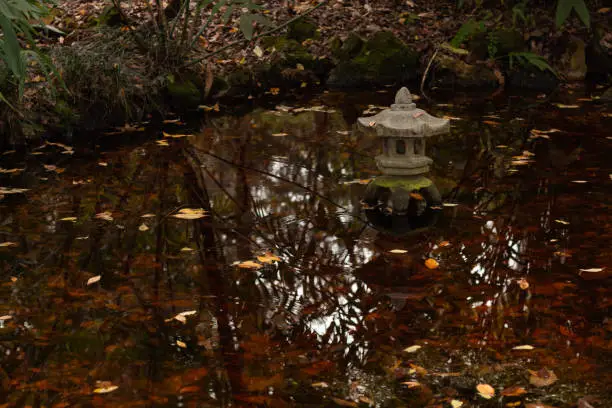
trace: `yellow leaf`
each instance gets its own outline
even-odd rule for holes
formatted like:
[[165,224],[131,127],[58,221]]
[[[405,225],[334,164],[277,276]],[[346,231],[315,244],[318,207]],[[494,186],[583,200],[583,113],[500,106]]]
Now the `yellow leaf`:
[[573,109],[580,108],[580,105],[577,105],[573,104],[569,105],[557,103],[557,104],[554,105],[558,107],[558,108],[565,109]]
[[282,260],[278,257],[269,252],[268,252],[262,256],[257,256],[257,258],[260,262],[265,263],[271,263],[276,261],[280,261]]
[[140,225],[138,229],[140,230],[138,231],[144,232],[150,229],[149,228],[145,223],[144,225],[144,223]]
[[555,219],[554,221],[563,225],[569,225],[570,223],[570,222],[563,220],[559,219]]
[[463,406],[463,402],[458,400],[451,400],[451,407],[454,408],[459,408]]
[[184,247],[179,251],[184,252],[191,252],[195,250],[193,249],[188,247]]
[[529,288],[529,282],[524,278],[522,278],[518,280],[519,287],[523,290],[525,290]]
[[97,388],[95,388],[93,392],[99,394],[104,394],[112,392],[118,389],[118,386],[114,385],[110,384]]
[[434,269],[438,268],[439,264],[435,259],[431,258],[430,258],[425,261],[425,266],[429,269]]
[[141,218],[151,218],[155,217],[155,214],[150,213],[146,213],[146,214],[141,215]]
[[10,315],[2,315],[4,316],[0,316],[0,322],[4,322],[4,321],[12,319],[12,316]]
[[494,388],[487,384],[478,384],[476,388],[480,396],[486,399],[491,399],[494,395],[495,397],[495,392]]
[[157,145],[166,147],[170,145],[169,144],[167,140],[157,140],[156,143]]
[[602,272],[605,268],[591,268],[587,269],[580,269],[581,272],[596,273]]
[[172,217],[182,219],[189,220],[193,220],[205,217],[206,215],[206,211],[200,208],[195,209],[185,208],[180,210],[177,214],[172,215]]
[[170,134],[164,131],[162,131],[163,136],[167,138],[181,138],[194,136],[191,134]]
[[177,340],[176,343],[176,345],[182,348],[187,348],[187,347],[186,343],[183,342],[179,340]]
[[273,133],[272,136],[277,137],[281,137],[286,136],[289,134],[287,133],[282,132],[278,133]]
[[403,382],[400,384],[405,385],[409,388],[413,388],[420,387],[421,385],[419,382],[415,381],[406,381],[408,382]]
[[92,277],[88,279],[87,284],[88,285],[94,284],[95,283],[101,280],[101,275],[97,275],[97,276]]
[[450,242],[448,241],[443,241],[438,244],[439,247],[445,247],[450,246]]
[[18,246],[18,244],[14,242],[6,241],[8,242],[4,242],[0,243],[0,247],[13,247]]
[[60,221],[76,222],[77,221],[77,217],[67,217],[60,219]]
[[529,345],[519,345],[521,346],[516,346],[512,349],[515,350],[533,350],[534,348],[533,346]]
[[409,353],[413,353],[419,350],[419,349],[423,347],[419,345],[413,345],[403,350],[404,352]]
[[98,165],[103,167],[107,167],[108,165],[108,163],[106,162],[98,162]]
[[253,49],[253,53],[259,58],[262,58],[263,56],[263,50],[258,45]]
[[310,385],[314,388],[327,388],[330,386],[325,382],[317,382]]
[[389,251],[390,253],[399,254],[403,254],[408,252],[407,250],[399,249],[394,249]]
[[250,261],[245,261],[238,264],[239,269],[240,268],[249,269],[258,269],[262,267],[264,265],[248,260]]

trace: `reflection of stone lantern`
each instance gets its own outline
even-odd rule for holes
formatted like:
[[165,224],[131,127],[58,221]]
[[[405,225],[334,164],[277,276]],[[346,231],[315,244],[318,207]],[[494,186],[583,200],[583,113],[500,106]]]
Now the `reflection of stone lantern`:
[[425,155],[425,139],[431,136],[450,132],[450,124],[448,120],[434,117],[423,110],[417,108],[408,89],[403,86],[396,95],[395,102],[390,109],[385,110],[374,116],[359,118],[357,123],[366,127],[372,127],[383,141],[383,153],[375,158],[379,168],[385,175],[402,176],[420,175],[428,172],[432,160]]
[[390,109],[385,110],[374,116],[359,118],[358,123],[363,127],[374,130],[383,141],[383,152],[375,158],[377,165],[384,175],[375,179],[368,185],[364,201],[366,205],[366,214],[371,221],[389,231],[396,230],[401,234],[430,225],[435,222],[437,210],[441,205],[441,198],[438,190],[431,180],[425,176],[433,160],[425,155],[425,138],[432,136],[450,132],[449,120],[433,117],[421,109],[417,109],[407,88],[401,88],[396,95],[395,102]]

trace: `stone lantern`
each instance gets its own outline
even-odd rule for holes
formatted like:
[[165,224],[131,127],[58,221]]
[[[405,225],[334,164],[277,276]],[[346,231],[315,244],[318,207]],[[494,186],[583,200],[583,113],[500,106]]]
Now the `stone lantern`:
[[432,159],[425,155],[426,138],[435,135],[444,134],[450,132],[450,124],[448,120],[433,117],[423,110],[416,108],[409,90],[404,87],[399,90],[395,98],[395,102],[390,108],[370,117],[358,118],[358,125],[374,131],[382,140],[382,154],[376,156],[376,164],[384,176],[377,177],[368,184],[363,202],[366,215],[371,222],[382,230],[398,235],[419,231],[435,223],[442,205],[441,196],[433,181],[424,176],[429,172]]
[[374,129],[377,135],[382,138],[383,153],[376,157],[377,166],[385,175],[394,176],[408,176],[421,175],[427,173],[432,160],[425,155],[425,139],[431,136],[450,132],[450,120],[433,117],[423,110],[417,108],[408,89],[404,87],[396,93],[395,102],[391,108],[383,111],[374,116],[358,118],[358,122],[361,126]]

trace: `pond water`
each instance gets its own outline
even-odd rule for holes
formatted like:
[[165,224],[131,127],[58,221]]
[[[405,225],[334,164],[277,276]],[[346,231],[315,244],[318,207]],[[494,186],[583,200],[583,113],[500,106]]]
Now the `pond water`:
[[[434,115],[452,117],[452,133],[428,141],[428,153],[435,163],[430,176],[445,200],[435,225],[406,235],[393,234],[369,224],[361,204],[368,181],[379,174],[374,161],[381,144],[373,135],[353,131],[356,117],[392,102],[393,92],[381,93],[327,93],[305,103],[257,109],[241,116],[206,117],[187,125],[168,123],[147,127],[139,138],[128,132],[104,136],[97,147],[38,146],[25,155],[9,152],[1,156],[0,247],[0,403],[10,407],[133,406],[186,407],[248,406],[515,407],[612,407],[612,324],[611,247],[612,109],[579,92],[553,100],[531,96],[457,96],[416,103]],[[425,266],[429,258],[436,260],[438,268]],[[192,136],[162,138],[162,133]]]

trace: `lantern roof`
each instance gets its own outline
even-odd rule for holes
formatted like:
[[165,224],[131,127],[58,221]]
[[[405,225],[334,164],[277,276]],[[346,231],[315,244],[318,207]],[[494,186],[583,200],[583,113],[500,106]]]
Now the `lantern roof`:
[[410,92],[406,87],[402,87],[397,93],[395,99],[395,103],[391,107],[373,116],[359,118],[358,122],[361,126],[374,129],[377,135],[383,137],[393,137],[416,138],[427,137],[440,134],[448,133],[450,130],[450,120],[435,117],[420,109],[412,102],[412,96]]

